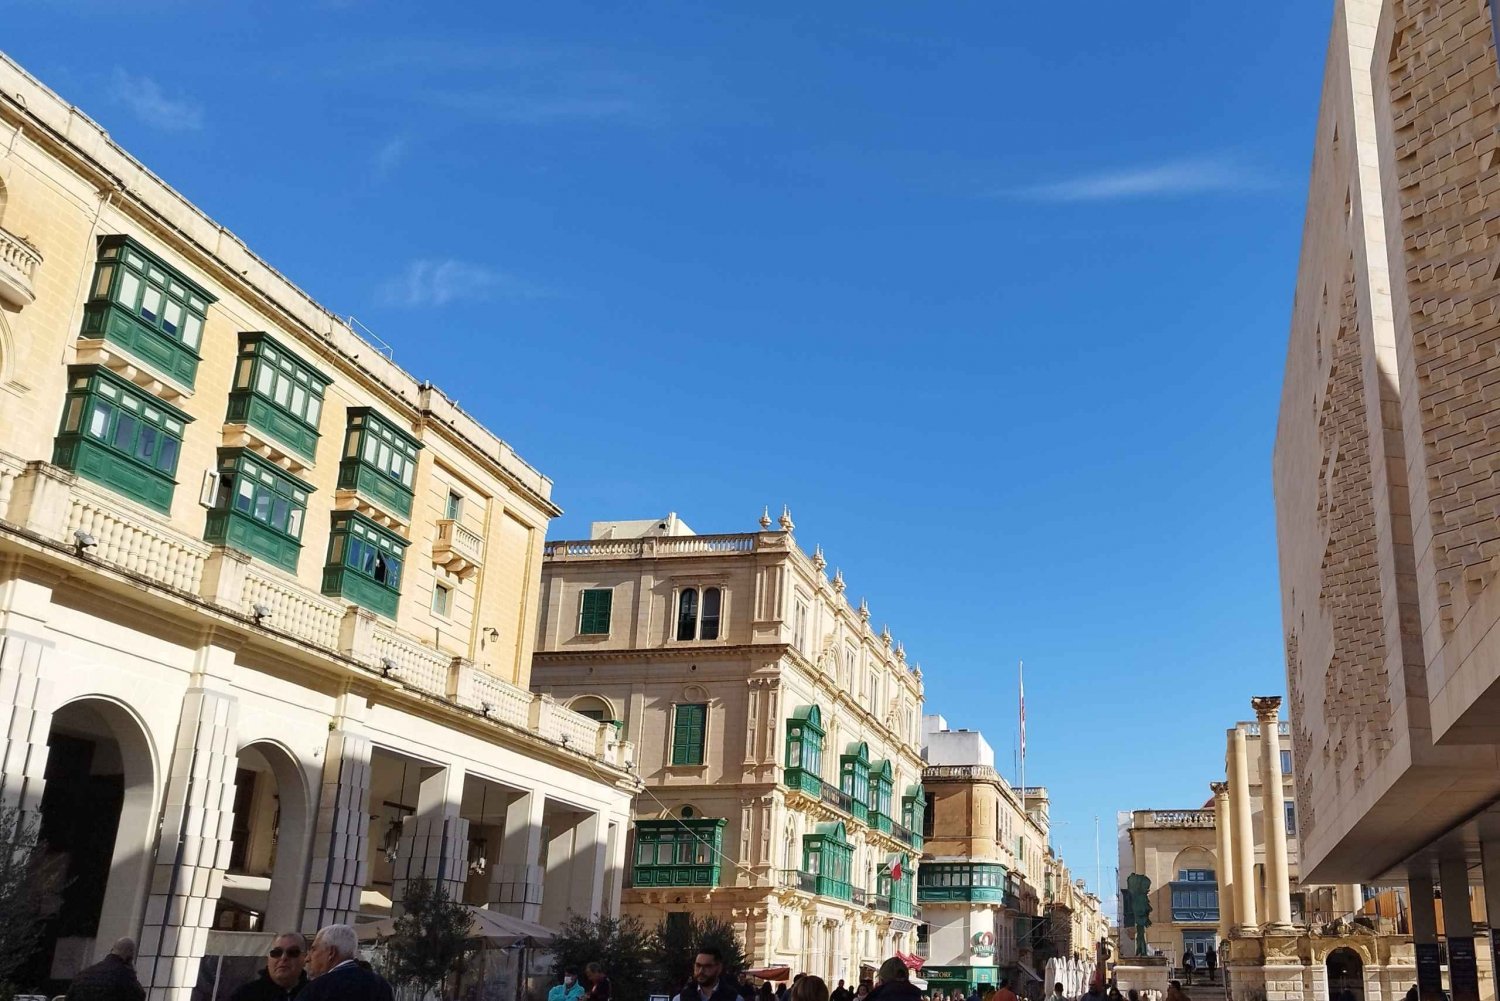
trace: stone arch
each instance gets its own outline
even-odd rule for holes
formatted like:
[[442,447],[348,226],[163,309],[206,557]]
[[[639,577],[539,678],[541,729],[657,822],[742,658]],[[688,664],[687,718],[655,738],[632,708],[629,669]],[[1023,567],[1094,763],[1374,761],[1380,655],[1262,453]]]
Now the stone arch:
[[[161,780],[160,757],[147,724],[134,708],[110,696],[86,695],[65,702],[55,710],[49,727],[47,781],[41,803],[42,837],[52,845],[69,852],[69,882],[63,900],[83,916],[77,928],[58,927],[56,937],[42,945],[56,956],[66,949],[73,949],[72,964],[90,964],[108,943],[122,936],[140,937],[158,831]],[[75,818],[85,814],[90,822],[80,825]],[[97,910],[97,922],[87,915]]]
[[1184,870],[1212,870],[1217,872],[1217,861],[1214,852],[1201,846],[1191,846],[1179,852],[1174,861],[1171,876],[1173,880],[1177,879],[1179,874]]
[[264,916],[265,930],[279,930],[296,927],[301,917],[301,906],[308,848],[314,819],[314,807],[310,800],[310,786],[306,773],[292,750],[279,740],[262,738],[246,742],[238,752],[240,767],[248,765],[259,771],[262,764],[274,779],[277,816],[275,827],[275,850]]
[[1361,955],[1361,951],[1349,944],[1342,944],[1330,950],[1325,960],[1325,968],[1328,982],[1327,995],[1330,1001],[1363,1001],[1365,957]]
[[566,707],[575,712],[585,715],[603,722],[612,722],[621,719],[610,699],[603,696],[594,694],[586,694],[573,698]]
[[8,193],[6,183],[4,177],[0,175],[0,223],[4,223],[3,222],[8,201]]

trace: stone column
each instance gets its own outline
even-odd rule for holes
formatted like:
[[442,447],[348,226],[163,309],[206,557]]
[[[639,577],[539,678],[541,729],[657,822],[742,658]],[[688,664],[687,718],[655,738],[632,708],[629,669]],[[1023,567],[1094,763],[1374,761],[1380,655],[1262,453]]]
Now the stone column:
[[1466,859],[1462,857],[1443,858],[1438,867],[1442,894],[1444,929],[1447,946],[1452,1001],[1479,1001],[1480,992]]
[[351,924],[359,910],[362,891],[368,879],[369,823],[368,807],[371,776],[371,746],[367,737],[355,730],[355,722],[336,718],[336,728],[329,732],[314,830],[308,889],[301,928],[310,933],[329,924]]
[[1417,984],[1421,1001],[1443,1001],[1440,960],[1432,879],[1430,873],[1424,868],[1408,872],[1408,891],[1413,939],[1417,969]]
[[1216,873],[1219,889],[1219,919],[1217,933],[1221,940],[1228,939],[1234,924],[1234,861],[1230,828],[1231,824],[1229,797],[1229,787],[1227,782],[1214,782],[1210,784],[1214,797],[1216,843],[1218,854]]
[[1285,803],[1279,739],[1279,708],[1282,700],[1278,695],[1253,698],[1251,704],[1261,728],[1261,770],[1263,842],[1265,847],[1266,899],[1265,932],[1277,934],[1292,933],[1288,854],[1286,836]]
[[1483,874],[1483,884],[1489,927],[1489,945],[1492,971],[1500,976],[1500,932],[1496,931],[1500,923],[1500,815],[1488,813],[1481,816],[1478,823]]
[[230,695],[195,687],[186,694],[170,764],[159,839],[139,944],[137,971],[150,1001],[190,1001],[213,918],[231,848],[233,789],[237,755],[235,735],[236,700]]
[[498,863],[493,867],[488,896],[489,908],[533,922],[540,921],[543,893],[543,873],[540,865],[545,795],[534,790],[520,795],[507,806],[503,834]]
[[1249,786],[1247,743],[1244,731],[1237,726],[1229,731],[1229,751],[1228,755],[1231,817],[1231,853],[1234,865],[1233,883],[1235,888],[1234,901],[1236,908],[1234,933],[1238,935],[1255,935],[1258,931],[1254,874],[1254,844]]
[[392,873],[392,914],[402,914],[407,884],[418,879],[441,885],[450,900],[462,901],[467,874],[468,836],[469,822],[460,816],[465,773],[462,768],[450,766],[424,771],[420,781],[416,814],[404,819]]
[[598,812],[584,816],[575,827],[573,842],[573,853],[569,863],[569,897],[568,908],[572,913],[590,917],[598,914],[601,909],[607,860],[604,821]]

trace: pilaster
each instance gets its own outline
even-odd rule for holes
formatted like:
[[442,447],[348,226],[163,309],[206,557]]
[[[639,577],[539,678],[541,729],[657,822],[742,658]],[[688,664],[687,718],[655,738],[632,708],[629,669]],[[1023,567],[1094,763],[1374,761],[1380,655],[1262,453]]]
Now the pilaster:
[[42,661],[53,644],[8,631],[0,634],[0,723],[4,728],[5,743],[0,749],[0,806],[14,807],[24,812],[39,811],[45,784],[44,777],[48,751],[47,743],[52,717],[48,683],[42,678]]
[[368,807],[371,772],[371,747],[368,738],[359,731],[357,720],[337,719],[327,739],[323,775],[314,830],[311,865],[302,929],[312,930],[336,923],[352,923],[359,909],[361,893],[368,877]]
[[494,866],[488,894],[489,904],[492,909],[534,922],[540,919],[543,894],[543,873],[540,863],[545,797],[541,792],[533,790],[517,797],[507,807],[499,862]]

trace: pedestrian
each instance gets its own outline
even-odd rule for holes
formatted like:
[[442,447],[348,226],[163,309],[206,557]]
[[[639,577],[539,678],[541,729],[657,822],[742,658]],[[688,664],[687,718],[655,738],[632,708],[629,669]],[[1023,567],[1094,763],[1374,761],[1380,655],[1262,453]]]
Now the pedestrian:
[[266,964],[256,978],[238,987],[230,996],[229,1001],[293,1001],[309,981],[304,966],[304,957],[307,951],[304,936],[295,932],[283,932],[273,940],[268,950]]
[[1166,1001],[1190,1001],[1189,995],[1183,990],[1181,982],[1177,980],[1173,980],[1169,982],[1168,990],[1166,994]]
[[782,982],[777,985],[775,993],[776,1001],[787,1001],[789,995],[789,991],[786,983]]
[[1218,956],[1218,952],[1217,948],[1208,948],[1204,955],[1204,968],[1207,976],[1210,982],[1215,982],[1216,978],[1216,971]]
[[1064,985],[1060,982],[1056,982],[1051,996],[1049,1001],[1065,1001]]
[[839,979],[836,986],[830,995],[830,1001],[853,1001],[854,995],[847,987],[844,979]]
[[856,990],[855,997],[855,1001],[864,1001],[868,997],[872,990],[871,984],[867,981],[861,981]]
[[738,1001],[738,991],[725,974],[723,954],[718,947],[708,944],[700,944],[694,959],[692,983],[679,994],[677,1001]]
[[737,994],[741,1001],[755,1001],[756,991],[752,979],[748,973],[741,972],[738,977],[738,987]]
[[1106,995],[1109,1001],[1125,1001],[1115,984],[1111,984]]
[[1186,978],[1191,984],[1196,964],[1195,953],[1191,948],[1185,950],[1182,966]]
[[144,1001],[145,993],[133,966],[136,955],[136,942],[129,937],[118,939],[101,961],[86,968],[73,977],[66,993],[66,1001]]
[[775,993],[769,981],[763,981],[757,993],[757,997],[758,1001],[774,1001]]
[[298,995],[298,1001],[392,1001],[394,995],[390,984],[372,970],[361,968],[356,958],[358,940],[354,928],[346,923],[327,926],[318,931],[308,952],[307,968],[311,978]]
[[831,996],[825,981],[815,975],[806,975],[799,978],[793,985],[790,995],[790,1001],[830,1001]]
[[1011,988],[1007,978],[1001,978],[993,995],[993,1001],[1019,1001],[1018,997]]
[[611,985],[603,966],[597,962],[590,962],[585,967],[584,971],[588,986],[584,1001],[610,1001]]
[[1140,995],[1138,990],[1133,988],[1127,990],[1127,1001],[1140,1001]]
[[576,970],[572,969],[565,969],[563,975],[561,983],[552,987],[549,991],[546,1001],[580,1001],[585,992],[583,986],[579,983]]
[[885,960],[878,969],[876,975],[876,985],[869,995],[870,1001],[918,1001],[921,997],[921,993],[911,982],[908,968],[900,958],[894,956]]

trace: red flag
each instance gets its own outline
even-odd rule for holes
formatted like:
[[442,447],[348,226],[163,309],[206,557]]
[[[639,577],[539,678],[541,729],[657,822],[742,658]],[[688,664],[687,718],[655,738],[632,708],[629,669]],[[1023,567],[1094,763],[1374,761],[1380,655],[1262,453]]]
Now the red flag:
[[903,876],[901,861],[898,858],[894,863],[891,869],[890,876],[893,881],[900,881]]

